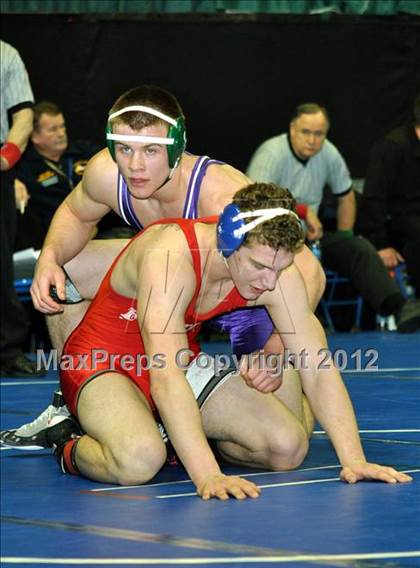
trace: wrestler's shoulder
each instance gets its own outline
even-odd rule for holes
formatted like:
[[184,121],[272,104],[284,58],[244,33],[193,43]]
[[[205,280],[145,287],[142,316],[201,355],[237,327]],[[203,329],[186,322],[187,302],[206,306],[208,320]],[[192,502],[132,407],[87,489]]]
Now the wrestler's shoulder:
[[112,183],[113,188],[118,174],[118,169],[116,164],[110,155],[108,149],[106,148],[100,151],[90,159],[85,170],[84,175],[83,182],[86,187],[87,184],[87,189],[94,188],[98,186],[103,188]]
[[200,216],[214,215],[218,215],[227,204],[231,202],[234,195],[238,190],[248,185],[251,181],[242,172],[228,164],[215,164],[210,167],[203,181],[202,188],[200,196],[199,211]]
[[233,184],[238,186],[238,188],[243,187],[249,183],[250,179],[242,172],[236,168],[227,163],[223,163],[219,164],[216,163],[211,165],[208,169],[208,177],[209,181],[214,182],[223,182]]

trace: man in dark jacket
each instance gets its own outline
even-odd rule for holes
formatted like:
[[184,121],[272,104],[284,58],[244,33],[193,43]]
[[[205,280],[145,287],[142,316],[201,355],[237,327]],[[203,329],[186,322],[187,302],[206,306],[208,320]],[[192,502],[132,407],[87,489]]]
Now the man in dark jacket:
[[394,129],[374,146],[369,163],[359,215],[361,231],[375,246],[386,267],[392,269],[405,260],[407,269],[416,293],[416,297],[420,299],[420,125],[420,92],[414,101],[414,121]]
[[[20,250],[28,247],[41,248],[51,220],[57,208],[74,187],[81,179],[85,167],[89,159],[99,150],[99,146],[87,141],[68,142],[65,119],[61,110],[55,103],[44,101],[34,106],[34,128],[31,138],[31,142],[19,163],[16,174],[15,188],[16,204],[22,215],[18,216],[19,224],[15,249]],[[27,192],[22,187],[19,182],[23,182]]]

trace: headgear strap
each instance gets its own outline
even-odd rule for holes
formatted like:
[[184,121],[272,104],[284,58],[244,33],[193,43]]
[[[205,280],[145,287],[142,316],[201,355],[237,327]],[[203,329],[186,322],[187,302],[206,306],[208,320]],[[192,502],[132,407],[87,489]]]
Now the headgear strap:
[[251,222],[238,228],[233,231],[234,236],[240,237],[250,231],[258,225],[277,216],[286,215],[291,215],[295,216],[298,221],[299,219],[298,215],[294,212],[288,209],[279,207],[278,208],[264,209],[257,210],[246,212],[241,212],[236,215],[232,219],[232,221],[235,222],[242,219],[253,217],[259,217]]
[[[176,140],[172,137],[158,137],[139,135],[129,135],[115,134],[107,131],[106,136],[108,140],[126,142],[145,142],[169,145],[173,145]],[[141,105],[132,105],[119,110],[113,113],[108,116],[108,122],[124,113],[131,112],[143,112],[157,117],[173,126],[177,126],[177,121],[173,118],[153,108]]]

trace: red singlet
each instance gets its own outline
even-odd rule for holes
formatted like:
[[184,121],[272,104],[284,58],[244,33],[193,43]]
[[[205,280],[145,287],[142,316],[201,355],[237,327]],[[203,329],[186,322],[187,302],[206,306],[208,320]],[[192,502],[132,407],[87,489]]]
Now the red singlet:
[[[132,243],[142,235],[143,231],[131,240],[114,261],[101,284],[97,293],[83,319],[67,340],[63,350],[63,355],[60,365],[61,387],[68,409],[77,416],[77,402],[81,389],[87,382],[104,373],[114,371],[129,377],[140,389],[147,399],[153,411],[157,411],[150,393],[149,371],[145,369],[146,363],[145,351],[137,319],[137,300],[123,296],[113,290],[110,283],[113,270],[120,257]],[[235,288],[212,310],[204,314],[195,313],[196,302],[201,286],[201,261],[194,227],[197,222],[217,223],[217,216],[204,219],[193,220],[181,219],[171,219],[161,220],[153,224],[178,224],[186,237],[193,261],[193,265],[196,276],[196,289],[185,315],[186,332],[190,349],[197,355],[200,350],[197,338],[202,322],[221,314],[246,305],[246,301]]]

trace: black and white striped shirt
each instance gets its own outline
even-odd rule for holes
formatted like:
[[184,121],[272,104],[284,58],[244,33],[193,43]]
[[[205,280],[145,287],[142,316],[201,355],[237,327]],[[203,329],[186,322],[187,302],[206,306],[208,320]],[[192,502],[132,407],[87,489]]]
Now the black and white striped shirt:
[[33,94],[25,66],[17,50],[9,44],[0,39],[0,66],[1,86],[0,109],[0,142],[6,141],[11,124],[11,114],[23,108],[32,107],[34,99]]

